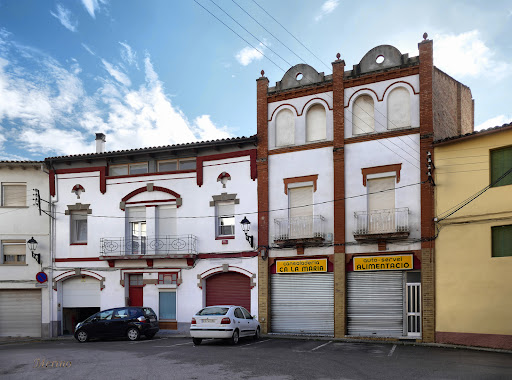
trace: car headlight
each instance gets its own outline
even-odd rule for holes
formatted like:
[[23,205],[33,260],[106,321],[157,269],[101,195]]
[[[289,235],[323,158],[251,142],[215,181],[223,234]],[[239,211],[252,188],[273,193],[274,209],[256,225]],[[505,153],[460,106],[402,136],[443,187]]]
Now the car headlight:
[[76,325],[75,330],[77,330],[82,326],[82,322],[80,322]]

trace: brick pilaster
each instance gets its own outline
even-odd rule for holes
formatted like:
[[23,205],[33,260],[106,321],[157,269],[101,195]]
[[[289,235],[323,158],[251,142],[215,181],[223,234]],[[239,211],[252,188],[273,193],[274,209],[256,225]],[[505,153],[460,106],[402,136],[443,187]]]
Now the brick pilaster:
[[268,104],[267,95],[269,82],[262,70],[262,75],[257,81],[257,134],[258,138],[257,155],[257,167],[258,183],[257,187],[258,199],[258,245],[260,252],[258,259],[258,309],[259,319],[263,333],[268,333],[270,330],[270,319],[269,274],[268,259],[264,260],[261,254],[262,250],[267,250],[266,254],[268,257],[269,233],[269,216],[268,160]]
[[435,269],[434,240],[428,240],[433,237],[435,232],[433,219],[434,215],[434,187],[428,182],[427,169],[427,152],[430,151],[434,160],[433,138],[434,134],[433,109],[433,41],[426,39],[418,44],[420,64],[419,71],[420,91],[420,168],[422,185],[421,186],[421,206],[422,268],[421,272],[422,292],[422,341],[432,343],[435,339]]
[[335,308],[334,313],[335,337],[344,337],[346,330],[346,301],[345,244],[345,203],[344,198],[345,194],[344,161],[344,74],[345,61],[340,60],[338,55],[338,59],[332,63],[333,69],[333,125],[334,139],[333,154],[334,176],[334,245],[334,302]]

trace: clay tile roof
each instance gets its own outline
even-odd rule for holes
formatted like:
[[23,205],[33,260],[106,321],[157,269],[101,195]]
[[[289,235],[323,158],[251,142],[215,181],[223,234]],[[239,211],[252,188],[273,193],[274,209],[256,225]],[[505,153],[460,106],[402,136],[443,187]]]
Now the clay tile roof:
[[450,142],[457,140],[471,138],[471,137],[484,135],[497,132],[504,130],[512,129],[512,121],[511,123],[505,124],[502,125],[480,130],[465,134],[446,138],[434,141],[434,144],[442,144]]

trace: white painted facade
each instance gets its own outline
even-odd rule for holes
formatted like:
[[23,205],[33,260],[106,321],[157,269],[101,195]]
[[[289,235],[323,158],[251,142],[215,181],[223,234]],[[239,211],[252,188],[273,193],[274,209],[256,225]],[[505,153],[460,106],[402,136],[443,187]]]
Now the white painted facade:
[[[38,207],[34,205],[34,189],[38,189],[42,200],[49,200],[48,183],[48,174],[44,169],[44,162],[0,162],[1,201],[0,206],[0,291],[1,295],[6,295],[8,291],[17,290],[19,295],[17,302],[23,303],[24,298],[29,294],[41,299],[39,306],[40,310],[34,310],[36,314],[41,316],[39,321],[32,321],[37,324],[32,336],[48,337],[51,333],[49,325],[50,317],[49,299],[52,295],[49,291],[50,287],[48,283],[40,284],[36,281],[36,274],[43,270],[50,278],[51,274],[50,241],[50,223],[49,216],[44,213],[39,214]],[[16,264],[8,263],[9,248],[5,248],[10,244],[15,244],[20,246],[25,256],[24,262]],[[37,263],[26,243],[32,237],[39,243],[35,252],[41,254],[41,264]],[[18,185],[18,190],[9,194],[15,196],[15,205],[8,206],[9,202],[6,196],[5,186]],[[27,336],[26,331],[20,331],[13,334],[17,336]],[[48,211],[48,204],[41,201],[42,210]],[[8,331],[3,331],[0,327],[0,336],[11,335]],[[19,309],[9,310],[9,313],[21,310],[21,303]],[[5,308],[5,305],[0,304],[0,308]]]
[[[106,192],[102,195],[100,170],[80,171],[88,166],[101,166],[79,160],[73,163],[72,169],[57,158],[55,179],[56,193],[52,200],[56,216],[55,229],[55,282],[56,295],[53,306],[61,332],[72,333],[68,327],[79,320],[66,320],[65,307],[77,308],[77,301],[70,306],[66,293],[81,292],[79,284],[66,288],[66,281],[83,282],[84,287],[93,286],[95,294],[83,294],[83,307],[93,307],[94,302],[99,310],[128,305],[130,294],[129,275],[141,273],[144,284],[142,288],[144,305],[152,308],[160,316],[159,292],[176,292],[176,319],[160,321],[176,323],[179,330],[187,331],[192,315],[206,305],[206,281],[210,276],[228,272],[240,273],[249,278],[251,286],[250,310],[253,315],[258,315],[257,288],[257,262],[256,251],[246,240],[239,221],[246,217],[251,223],[249,234],[254,236],[254,246],[257,247],[257,180],[251,177],[255,156],[247,146],[237,149],[226,147],[219,141],[218,148],[198,151],[204,160],[202,166],[202,185],[198,186],[197,172],[192,170],[186,172],[148,173],[140,175],[106,177]],[[222,197],[227,195],[234,203],[234,235],[226,238],[217,237],[215,197]],[[134,209],[143,211],[136,214],[146,222],[146,253],[121,250],[122,245],[131,247],[130,214]],[[74,208],[87,209],[87,244],[75,245],[71,243],[70,215],[65,214]],[[190,251],[162,252],[152,250],[152,244],[166,244],[166,249],[183,241],[170,238],[161,243],[164,236],[181,237],[191,235],[186,246]],[[159,284],[159,273],[177,273],[177,284]],[[78,198],[72,190],[77,183],[85,189]],[[238,156],[225,158],[229,153],[245,151]],[[222,173],[229,175],[229,179],[221,182]],[[108,152],[94,158],[101,161]],[[113,245],[104,244],[101,239],[106,239]],[[129,194],[139,190],[134,196]]]

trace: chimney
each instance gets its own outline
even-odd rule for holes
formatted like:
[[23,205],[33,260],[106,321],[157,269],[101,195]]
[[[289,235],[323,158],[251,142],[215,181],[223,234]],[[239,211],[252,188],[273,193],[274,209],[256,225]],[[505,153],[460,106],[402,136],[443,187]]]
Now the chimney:
[[106,138],[105,134],[101,133],[96,133],[96,153],[101,153],[105,152],[105,144]]

